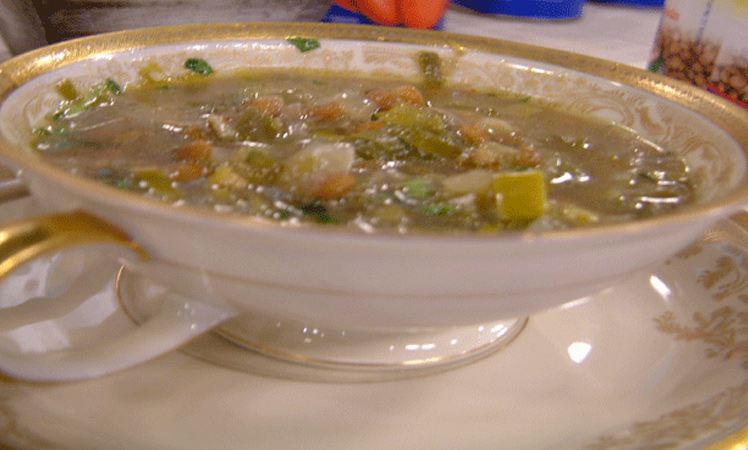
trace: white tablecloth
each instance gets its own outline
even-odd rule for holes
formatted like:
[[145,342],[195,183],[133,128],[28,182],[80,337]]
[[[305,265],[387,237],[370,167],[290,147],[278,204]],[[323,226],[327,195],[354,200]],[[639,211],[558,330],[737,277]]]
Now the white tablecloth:
[[[612,6],[604,4],[591,3],[584,6],[582,17],[575,20],[553,21],[548,20],[542,21],[477,14],[463,8],[452,7],[445,18],[445,31],[478,35],[528,43],[586,54],[644,68],[647,62],[660,16],[660,10]],[[0,38],[0,62],[10,56],[7,48]]]

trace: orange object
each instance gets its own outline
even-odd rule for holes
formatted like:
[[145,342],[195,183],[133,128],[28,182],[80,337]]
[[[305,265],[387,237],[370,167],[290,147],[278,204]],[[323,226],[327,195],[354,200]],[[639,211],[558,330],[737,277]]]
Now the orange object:
[[403,25],[415,28],[432,28],[437,24],[445,12],[450,0],[337,0],[338,5],[349,10],[363,14],[373,21],[383,25]]

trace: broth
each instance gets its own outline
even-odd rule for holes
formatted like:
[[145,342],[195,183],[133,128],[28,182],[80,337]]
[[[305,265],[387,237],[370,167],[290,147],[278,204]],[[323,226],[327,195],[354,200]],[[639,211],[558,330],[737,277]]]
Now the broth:
[[37,128],[31,145],[44,159],[75,174],[177,205],[191,205],[229,214],[246,214],[290,224],[320,223],[354,227],[367,231],[492,231],[528,229],[559,229],[641,219],[666,213],[693,200],[694,188],[684,161],[623,128],[551,106],[537,99],[506,92],[489,92],[423,83],[288,72],[216,74],[204,60],[187,61],[192,74],[176,79],[151,77],[158,67],[143,68],[143,82],[122,87],[111,79],[82,94],[67,80],[57,88],[67,101]]

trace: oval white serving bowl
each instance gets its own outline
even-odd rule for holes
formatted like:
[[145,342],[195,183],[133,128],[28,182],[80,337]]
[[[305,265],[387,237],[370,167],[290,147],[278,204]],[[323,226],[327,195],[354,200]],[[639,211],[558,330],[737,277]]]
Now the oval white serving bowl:
[[[748,113],[695,88],[628,67],[568,53],[480,38],[400,29],[299,24],[237,24],[163,28],[98,36],[56,45],[22,55],[0,66],[0,133],[0,160],[16,170],[33,194],[50,210],[84,209],[118,226],[151,255],[150,263],[128,262],[129,268],[185,294],[270,316],[352,328],[428,327],[471,324],[520,317],[596,292],[639,270],[660,262],[698,237],[709,225],[747,203]],[[450,83],[518,91],[618,123],[686,159],[700,187],[696,204],[678,213],[646,221],[566,231],[516,233],[501,235],[368,234],[332,227],[286,227],[258,220],[166,205],[71,176],[44,163],[25,148],[32,125],[60,101],[53,86],[65,77],[84,87],[110,77],[124,84],[137,79],[137,69],[151,60],[176,74],[187,57],[203,57],[218,71],[244,67],[289,67],[412,77],[419,73],[414,54],[423,50],[439,52]],[[319,38],[322,48],[303,54],[284,39],[294,36]]]

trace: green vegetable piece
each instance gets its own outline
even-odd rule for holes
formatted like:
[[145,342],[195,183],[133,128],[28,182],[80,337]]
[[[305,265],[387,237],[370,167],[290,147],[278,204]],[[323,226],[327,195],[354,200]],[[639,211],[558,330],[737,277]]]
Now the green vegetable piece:
[[181,192],[173,186],[172,181],[166,174],[159,170],[151,169],[153,170],[142,170],[136,173],[138,178],[148,184],[155,194],[161,196],[164,200],[171,201],[175,201],[181,197]]
[[462,154],[462,148],[449,142],[443,137],[430,133],[418,133],[412,136],[412,144],[415,145],[422,154],[440,157],[450,159],[455,159]]
[[321,47],[321,43],[316,39],[298,37],[286,39],[287,41],[296,47],[302,53],[314,50]]
[[650,181],[655,183],[659,183],[660,180],[656,173],[649,171],[645,172],[639,172],[638,175],[639,178]]
[[66,79],[56,85],[55,87],[57,91],[66,101],[71,101],[81,96],[77,89],[74,85],[69,79]]
[[548,206],[545,181],[541,171],[535,170],[529,170],[520,172],[508,172],[497,174],[491,184],[491,188],[497,195],[497,204],[499,216],[503,219],[509,221],[531,221],[545,213]]
[[441,59],[437,53],[424,51],[417,54],[417,62],[424,80],[423,83],[427,88],[436,88],[442,86],[444,82],[444,79],[442,70]]
[[243,162],[235,168],[237,172],[245,178],[249,183],[264,184],[269,184],[273,183],[282,169],[282,165],[276,160],[266,153],[258,150],[250,150]]
[[242,113],[235,124],[235,128],[238,133],[241,140],[247,140],[263,142],[268,142],[277,137],[280,132],[280,128],[277,122],[271,116],[264,114],[257,108],[250,106]]
[[108,99],[110,94],[118,95],[122,92],[122,88],[115,82],[108,78],[95,86],[84,96],[77,96],[74,100],[63,105],[64,106],[53,115],[55,119],[67,118],[75,116]]
[[425,205],[420,209],[423,214],[434,216],[451,216],[457,212],[457,208],[455,205],[444,203],[436,203],[438,204]]
[[190,58],[185,61],[184,67],[189,70],[200,75],[206,76],[211,74],[214,70],[206,60],[199,58]]
[[121,94],[123,90],[121,86],[116,82],[110,78],[107,78],[103,83],[104,87],[109,91],[114,94],[117,95]]
[[445,130],[446,125],[442,119],[436,115],[428,114],[423,108],[407,103],[400,103],[378,116],[378,119],[386,123],[393,125],[398,125],[407,128],[420,128],[435,132],[441,132]]
[[332,217],[331,217],[328,210],[322,202],[316,201],[306,205],[301,208],[305,215],[312,217],[318,223],[325,224],[334,223],[337,221]]
[[419,177],[408,180],[404,185],[405,191],[411,198],[418,199],[422,199],[430,197],[435,194],[435,188],[433,182],[428,178]]

